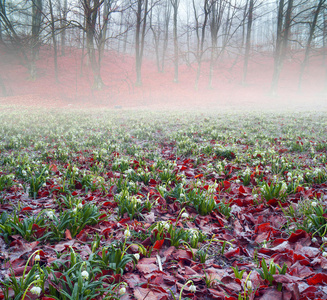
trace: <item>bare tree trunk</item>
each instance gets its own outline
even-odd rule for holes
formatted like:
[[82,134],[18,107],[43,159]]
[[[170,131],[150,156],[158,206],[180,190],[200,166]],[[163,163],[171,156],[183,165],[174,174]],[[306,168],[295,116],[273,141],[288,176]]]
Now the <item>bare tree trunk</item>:
[[165,29],[164,36],[162,53],[161,70],[162,74],[164,72],[165,60],[165,58],[168,46],[169,31],[169,27],[171,12],[171,8],[168,2],[170,0],[166,0],[165,5],[165,20],[164,18],[165,24]]
[[63,56],[65,55],[66,41],[66,32],[67,14],[67,0],[64,0],[63,10],[62,13],[61,26],[62,30],[61,37],[61,55]]
[[1,74],[0,76],[0,85],[2,92],[2,96],[5,97],[7,96],[7,92],[6,87],[3,80]]
[[252,28],[253,16],[254,0],[250,0],[249,6],[248,17],[247,31],[246,40],[246,45],[244,61],[243,78],[243,85],[244,83],[245,85],[247,76],[248,68],[249,57],[251,44],[251,34]]
[[[148,0],[138,0],[137,11],[136,33],[136,41],[135,45],[136,57],[136,76],[137,74],[136,82],[136,86],[141,86],[142,84],[142,80],[141,69],[142,65],[144,48],[145,38],[145,34],[147,21],[148,11]],[[143,14],[142,16],[142,12],[143,10]]]
[[109,19],[109,15],[111,10],[111,1],[109,0],[104,0],[103,16],[102,29],[100,30],[99,39],[99,46],[98,59],[99,69],[101,69],[102,60],[105,48],[105,46],[107,39],[107,35]]
[[290,29],[291,23],[291,15],[293,7],[293,0],[288,0],[286,13],[284,23],[283,20],[283,16],[284,0],[280,0],[279,5],[278,20],[277,33],[277,37],[275,57],[274,70],[272,83],[271,88],[271,94],[276,95],[278,85],[279,81],[280,75],[285,57],[288,43]]
[[153,10],[151,10],[150,19],[150,29],[152,32],[153,36],[153,40],[155,48],[156,61],[157,71],[160,72],[160,58],[159,53],[160,35],[160,25],[159,14],[157,17],[158,30],[155,29],[153,23]]
[[226,3],[225,1],[221,1],[215,0],[212,4],[211,15],[210,19],[211,19],[210,25],[211,45],[210,70],[209,68],[209,88],[213,88],[212,83],[213,78],[214,66],[216,59],[217,55],[218,39],[218,33],[220,29],[223,15],[224,13]]
[[31,53],[30,68],[29,66],[30,72],[30,76],[32,80],[35,80],[37,76],[36,64],[36,60],[38,59],[40,45],[40,41],[39,36],[41,29],[42,5],[42,0],[36,0],[32,1],[32,26]]
[[208,0],[204,0],[203,6],[204,12],[204,19],[203,23],[201,27],[201,37],[200,37],[198,32],[199,26],[198,17],[196,11],[194,0],[193,1],[193,5],[195,16],[197,27],[196,29],[197,33],[198,42],[197,57],[198,65],[196,79],[195,84],[195,88],[197,91],[200,75],[201,73],[202,59],[204,52],[204,45],[206,28],[210,9],[208,2]]
[[179,69],[179,56],[178,43],[177,24],[178,9],[180,1],[181,0],[170,0],[173,7],[173,29],[174,49],[174,70],[175,68],[174,75],[174,81],[176,84],[179,80],[178,67]]
[[86,44],[87,48],[88,56],[94,76],[93,89],[100,90],[104,85],[101,77],[99,61],[97,61],[96,56],[96,51],[94,43],[96,22],[99,8],[103,2],[100,2],[100,0],[94,0],[91,4],[91,0],[84,0],[83,4],[84,6],[84,13],[86,20],[85,24],[86,40]]
[[302,89],[302,83],[304,72],[306,68],[309,61],[309,57],[311,48],[311,45],[314,35],[318,18],[319,15],[323,4],[327,1],[325,0],[319,0],[317,7],[315,7],[315,10],[313,20],[311,24],[310,25],[310,30],[308,39],[306,47],[304,59],[301,65],[301,67],[299,81],[298,87],[299,91]]
[[59,82],[58,77],[58,69],[57,56],[58,58],[57,49],[57,44],[55,32],[55,24],[53,11],[52,0],[49,0],[49,4],[51,21],[50,28],[51,26],[51,35],[53,43],[54,51],[54,61],[55,75],[55,79],[57,83]]

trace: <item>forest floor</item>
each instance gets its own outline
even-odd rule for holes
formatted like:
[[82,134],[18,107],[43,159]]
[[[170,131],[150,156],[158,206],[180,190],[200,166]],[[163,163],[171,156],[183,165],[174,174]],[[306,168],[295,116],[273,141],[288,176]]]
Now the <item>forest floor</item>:
[[145,59],[142,68],[143,84],[140,88],[135,86],[135,63],[133,57],[109,52],[105,54],[101,70],[105,87],[100,91],[92,90],[93,76],[90,67],[83,63],[83,69],[81,73],[81,51],[72,49],[66,52],[66,56],[59,57],[59,83],[55,81],[53,62],[50,49],[44,48],[37,63],[38,71],[38,79],[29,81],[27,69],[11,57],[2,54],[1,61],[1,74],[5,83],[9,97],[0,97],[0,103],[22,106],[65,107],[75,108],[88,107],[99,107],[135,109],[174,110],[178,109],[187,110],[191,109],[218,110],[229,108],[234,109],[272,109],[276,110],[291,109],[305,110],[312,109],[326,109],[326,92],[324,88],[326,73],[326,65],[321,56],[312,58],[304,76],[302,92],[298,92],[298,82],[300,66],[300,57],[294,57],[286,61],[282,72],[277,96],[271,97],[269,93],[273,67],[273,60],[270,56],[261,54],[253,57],[250,62],[247,84],[242,84],[242,76],[243,64],[242,60],[226,59],[218,62],[214,71],[212,88],[208,89],[209,75],[209,66],[207,61],[203,63],[198,89],[195,90],[196,64],[189,66],[182,64],[179,69],[179,83],[173,83],[173,65],[168,65],[164,73],[158,73],[154,62]]

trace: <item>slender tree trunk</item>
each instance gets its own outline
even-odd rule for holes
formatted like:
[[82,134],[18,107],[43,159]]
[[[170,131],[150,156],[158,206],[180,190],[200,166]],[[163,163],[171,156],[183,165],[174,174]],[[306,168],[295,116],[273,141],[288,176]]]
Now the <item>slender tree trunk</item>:
[[106,41],[107,41],[107,35],[109,19],[109,15],[111,8],[111,4],[110,0],[106,0],[104,1],[103,16],[103,26],[101,31],[100,29],[99,45],[98,60],[99,70],[101,69],[102,61],[104,53]]
[[248,17],[247,31],[246,40],[246,45],[244,61],[243,78],[243,85],[244,83],[245,85],[247,76],[248,68],[249,57],[251,44],[251,34],[252,28],[253,16],[254,0],[250,0],[249,6]]
[[286,54],[290,30],[291,22],[291,15],[293,7],[293,0],[288,0],[286,13],[284,22],[283,21],[283,16],[284,0],[280,0],[279,5],[278,19],[277,34],[276,50],[275,57],[274,70],[272,83],[271,88],[271,94],[276,95],[281,71],[283,66],[284,59]]
[[[143,58],[145,39],[146,27],[147,23],[148,7],[148,0],[138,0],[137,16],[136,31],[136,41],[135,45],[136,55],[136,76],[137,74],[136,82],[136,86],[141,86],[142,84],[142,78],[141,71]],[[143,11],[143,16],[142,13],[142,9]]]
[[165,29],[164,36],[162,53],[161,64],[161,71],[163,74],[164,70],[165,64],[165,59],[168,46],[169,32],[169,27],[171,12],[171,8],[168,2],[170,0],[166,0],[165,7]]
[[67,18],[67,0],[64,0],[63,10],[62,17],[61,25],[62,29],[61,38],[61,55],[64,56],[65,56],[66,40],[66,28]]
[[179,59],[178,40],[177,25],[178,9],[180,0],[171,0],[171,1],[173,8],[173,29],[174,49],[174,81],[176,84],[179,80],[179,69],[178,71],[179,65]]
[[30,76],[32,80],[35,80],[37,76],[36,63],[37,58],[38,60],[39,53],[39,49],[40,45],[39,36],[41,29],[42,6],[42,0],[35,0],[33,1],[32,2],[32,30],[31,49],[30,72]]
[[[198,89],[198,85],[201,72],[202,63],[202,59],[204,52],[204,45],[206,29],[209,13],[208,0],[204,0],[203,9],[204,7],[204,19],[201,30],[201,34],[198,52],[197,56],[198,61],[198,65],[196,78],[195,87],[196,91]],[[195,10],[194,0],[193,3],[194,8]]]
[[137,14],[136,31],[136,40],[135,44],[136,58],[136,86],[141,86],[142,84],[141,68],[140,49],[140,43],[141,25],[141,21],[142,5],[142,1],[140,0],[138,0]]
[[7,92],[5,84],[1,75],[0,76],[0,87],[2,91],[2,96],[5,97],[7,96]]
[[302,88],[302,83],[304,72],[307,66],[309,61],[309,57],[311,48],[311,44],[314,36],[314,34],[316,27],[317,22],[322,6],[326,1],[327,0],[319,0],[317,7],[315,9],[314,17],[312,22],[310,25],[310,30],[308,39],[306,47],[304,59],[301,65],[301,67],[299,81],[298,88],[300,92]]
[[55,75],[55,79],[57,83],[59,82],[58,75],[58,70],[57,55],[58,57],[57,50],[57,44],[55,32],[55,24],[53,12],[52,0],[49,0],[49,4],[51,21],[51,34],[53,43],[54,51],[54,61]]
[[160,57],[159,53],[160,39],[160,30],[159,23],[160,25],[159,14],[158,17],[157,23],[158,25],[158,30],[157,32],[152,23],[153,19],[153,10],[151,10],[150,19],[150,29],[152,32],[153,36],[153,40],[155,48],[156,63],[157,71],[160,72],[161,72],[160,67]]
[[94,39],[96,22],[98,13],[98,9],[99,9],[101,4],[99,0],[94,0],[91,7],[91,2],[92,1],[88,0],[84,2],[84,12],[86,19],[86,25],[85,29],[86,33],[86,44],[87,48],[88,56],[94,76],[93,89],[100,90],[104,85],[101,77],[99,61],[97,61],[96,56],[96,51],[94,43]]

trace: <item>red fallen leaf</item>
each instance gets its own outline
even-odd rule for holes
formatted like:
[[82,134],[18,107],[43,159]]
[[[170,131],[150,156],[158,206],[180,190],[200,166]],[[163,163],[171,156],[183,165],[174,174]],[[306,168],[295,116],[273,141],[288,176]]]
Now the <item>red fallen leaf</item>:
[[69,229],[67,228],[65,232],[65,235],[66,239],[72,240],[72,237]]
[[236,248],[236,249],[226,252],[225,255],[226,258],[230,258],[236,255],[239,255],[240,253],[240,248]]
[[73,191],[75,192],[72,192],[72,196],[74,196],[78,195],[77,191]]
[[146,274],[151,273],[154,271],[158,271],[158,266],[154,263],[156,263],[156,258],[144,258],[140,260],[136,266],[136,268],[140,271],[138,272],[144,273]]
[[86,242],[87,238],[87,234],[84,228],[76,237],[77,239],[81,241]]
[[34,209],[32,208],[28,206],[28,207],[23,208],[22,211],[22,212],[25,211],[31,211]]
[[279,283],[292,283],[302,280],[300,277],[292,276],[288,274],[282,275],[276,274],[278,275],[273,275],[274,280]]
[[188,178],[193,177],[194,177],[194,172],[190,170],[187,170],[186,172],[185,170],[185,174]]
[[165,294],[161,292],[162,293],[157,293],[148,288],[136,287],[134,290],[134,297],[138,300],[148,299],[155,300],[166,300],[168,299],[168,295],[166,292]]
[[57,172],[58,170],[56,165],[55,164],[51,164],[49,167],[49,170],[53,172]]
[[239,189],[239,193],[244,195],[247,194],[247,193],[243,186],[240,186]]
[[223,183],[224,185],[224,189],[226,189],[230,188],[231,184],[229,181],[224,181]]
[[262,300],[282,300],[283,298],[282,292],[278,291],[275,289],[267,289],[265,293],[262,297],[259,298]]
[[189,251],[181,249],[180,249],[176,251],[173,255],[174,258],[180,260],[192,260],[192,253]]
[[[22,276],[24,272],[25,268],[26,267],[25,275],[26,274],[33,268],[31,266],[23,266],[21,267],[16,268],[12,271],[14,271],[14,275],[17,277],[18,276]],[[10,275],[12,275],[11,273]]]
[[160,250],[165,240],[163,239],[161,240],[157,240],[154,245],[153,248],[153,249],[158,250]]
[[301,229],[297,230],[294,234],[293,232],[291,235],[288,239],[289,242],[294,243],[298,241],[300,239],[304,238],[309,237],[309,234],[303,230],[299,230]]
[[193,177],[196,179],[197,178],[200,178],[204,176],[203,174],[199,174]]
[[315,275],[315,274],[312,270],[312,268],[306,266],[302,266],[298,261],[292,266],[292,270],[290,271],[290,275],[299,277],[303,279],[307,277]]
[[307,279],[308,284],[311,285],[321,284],[323,283],[327,284],[327,274],[319,273],[315,275],[314,276]]
[[157,181],[153,179],[150,179],[149,182],[149,184],[153,185],[157,185]]
[[43,297],[40,299],[45,300],[57,300],[55,298],[49,297]]

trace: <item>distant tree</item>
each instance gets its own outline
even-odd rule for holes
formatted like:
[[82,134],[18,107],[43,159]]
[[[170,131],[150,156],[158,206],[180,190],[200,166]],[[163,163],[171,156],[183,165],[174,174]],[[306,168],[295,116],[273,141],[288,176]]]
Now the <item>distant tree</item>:
[[43,0],[35,0],[28,2],[9,3],[4,0],[0,0],[0,21],[3,27],[2,30],[4,32],[5,38],[4,46],[11,54],[16,53],[22,64],[29,70],[30,78],[34,80],[37,76],[36,61],[38,59],[39,51],[42,41],[41,35],[44,15],[43,12]]
[[[210,12],[212,7],[212,1],[208,0],[203,0],[203,5],[202,3],[201,10],[201,14],[199,11],[200,9],[198,9],[196,3],[195,5],[195,0],[192,0],[193,8],[195,23],[195,29],[197,41],[197,49],[195,54],[198,66],[197,69],[196,79],[195,84],[195,88],[197,91],[200,76],[203,57],[205,51],[204,46],[205,41],[206,37],[206,30]],[[202,18],[202,22],[200,21],[200,17]]]
[[251,43],[251,36],[252,30],[253,16],[254,4],[254,0],[248,0],[246,6],[250,8],[248,8],[247,27],[246,42],[244,59],[243,76],[243,84],[245,84],[247,76],[248,69],[248,65],[250,53]]
[[[271,87],[271,94],[276,95],[281,71],[283,66],[284,61],[288,44],[292,20],[293,0],[285,0],[279,0],[278,8],[277,25],[276,43],[275,47],[274,62],[274,69]],[[285,5],[287,7],[285,12],[284,9]]]
[[86,35],[86,45],[88,57],[93,73],[94,77],[93,84],[93,89],[99,90],[103,88],[104,84],[101,75],[101,63],[104,51],[104,45],[107,39],[107,34],[110,15],[115,12],[119,12],[124,8],[117,6],[118,0],[80,0],[81,2],[84,13],[84,24],[78,24],[84,31]]
[[[164,0],[160,2],[160,5],[157,5],[156,8],[151,10],[150,19],[150,28],[153,35],[153,40],[155,49],[156,59],[156,63],[158,72],[164,72],[165,60],[168,45],[169,33],[169,27],[171,15],[171,5],[169,5],[169,0]],[[154,0],[151,1],[154,3]]]
[[145,39],[146,30],[148,14],[149,14],[149,1],[147,0],[137,0],[136,19],[135,43],[136,65],[136,85],[141,87],[142,83],[142,78],[141,71],[143,59]]
[[309,23],[309,27],[310,27],[309,33],[306,45],[305,50],[304,58],[301,65],[300,75],[299,80],[298,89],[301,90],[302,86],[302,82],[304,73],[309,61],[309,59],[311,48],[312,43],[317,26],[318,18],[323,8],[323,6],[326,2],[326,0],[318,0],[314,6],[312,8],[312,19]]
[[176,84],[179,80],[178,67],[179,69],[179,59],[178,40],[178,22],[177,24],[178,16],[178,10],[180,2],[180,0],[170,0],[171,4],[173,8],[173,30],[174,50],[174,82],[176,82]]

